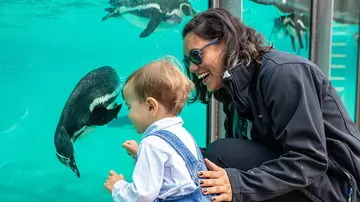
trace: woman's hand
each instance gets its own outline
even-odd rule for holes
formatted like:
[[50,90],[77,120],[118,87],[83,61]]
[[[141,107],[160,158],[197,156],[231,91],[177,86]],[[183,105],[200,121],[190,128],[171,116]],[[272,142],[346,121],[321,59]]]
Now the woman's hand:
[[126,149],[126,150],[128,154],[132,156],[133,157],[137,155],[138,149],[138,143],[134,140],[128,140],[126,141],[121,145]]
[[212,197],[212,201],[218,202],[225,201],[232,201],[232,188],[226,171],[209,160],[205,158],[205,162],[206,166],[209,168],[209,171],[200,171],[198,175],[201,178],[208,178],[206,179],[201,179],[199,182],[201,187],[206,187],[202,189],[202,193],[206,195],[209,194],[215,194],[219,196],[214,196]]

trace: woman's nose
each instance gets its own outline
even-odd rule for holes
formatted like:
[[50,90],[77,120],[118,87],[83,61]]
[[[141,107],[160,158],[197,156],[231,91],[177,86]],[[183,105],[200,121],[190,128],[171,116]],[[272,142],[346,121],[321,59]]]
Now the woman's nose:
[[196,72],[199,68],[199,67],[191,62],[190,63],[190,70],[192,73]]

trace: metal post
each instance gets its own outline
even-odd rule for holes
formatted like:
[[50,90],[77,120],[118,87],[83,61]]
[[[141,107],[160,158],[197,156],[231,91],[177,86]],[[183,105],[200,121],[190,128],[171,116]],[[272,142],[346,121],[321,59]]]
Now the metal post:
[[319,66],[325,76],[330,77],[331,52],[332,42],[332,22],[333,16],[334,0],[312,0],[311,19],[312,19],[311,24],[311,43],[310,58],[312,62]]
[[[360,129],[360,43],[358,42],[358,60],[357,77],[357,86],[356,95],[357,93],[356,100],[356,115],[355,119],[357,127]],[[359,40],[360,42],[360,39],[358,39]]]
[[[209,144],[215,140],[221,138],[225,137],[225,130],[224,125],[225,115],[222,109],[223,105],[217,101],[216,101],[214,97],[212,97],[209,104],[208,111],[209,109],[208,116],[208,129],[209,131],[207,139],[207,144]],[[211,8],[216,8],[220,7],[224,8],[230,12],[240,20],[242,20],[242,0],[214,0],[210,1]]]
[[[357,66],[358,64],[357,73],[357,84],[356,95],[357,93],[356,100],[356,106],[355,111],[356,115],[355,120],[357,127],[360,128],[360,24],[357,25],[359,26],[358,29],[359,37],[357,42],[358,48],[358,55],[357,62],[358,60]],[[359,20],[360,18],[360,12],[359,14]]]
[[209,8],[218,8],[220,3],[220,0],[209,0]]
[[219,119],[219,102],[212,96],[210,100],[208,108],[210,111],[210,113],[208,113],[210,116],[208,120],[209,121],[210,137],[208,135],[207,140],[207,145],[208,145],[215,140],[218,139],[219,133],[218,127]]
[[[207,119],[208,125],[207,142],[207,146],[212,142],[218,138],[218,133],[219,135],[218,129],[218,125],[219,119],[218,121],[219,113],[219,102],[215,100],[216,99],[212,96],[209,103],[208,108],[208,117]],[[210,8],[218,8],[220,3],[220,1],[218,0],[210,0],[209,3]]]

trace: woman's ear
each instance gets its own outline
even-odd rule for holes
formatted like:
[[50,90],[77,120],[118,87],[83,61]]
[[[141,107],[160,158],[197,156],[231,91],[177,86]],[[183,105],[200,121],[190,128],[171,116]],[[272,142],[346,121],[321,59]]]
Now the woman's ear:
[[155,116],[157,114],[159,107],[159,105],[157,101],[153,97],[150,97],[146,98],[146,104],[147,102],[149,112],[151,116]]

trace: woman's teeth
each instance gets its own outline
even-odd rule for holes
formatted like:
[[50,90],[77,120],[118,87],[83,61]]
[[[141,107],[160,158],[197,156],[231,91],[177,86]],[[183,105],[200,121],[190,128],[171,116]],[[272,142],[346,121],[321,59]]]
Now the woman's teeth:
[[204,72],[206,73],[202,73],[198,75],[198,79],[202,79],[208,75],[209,75],[209,72]]

